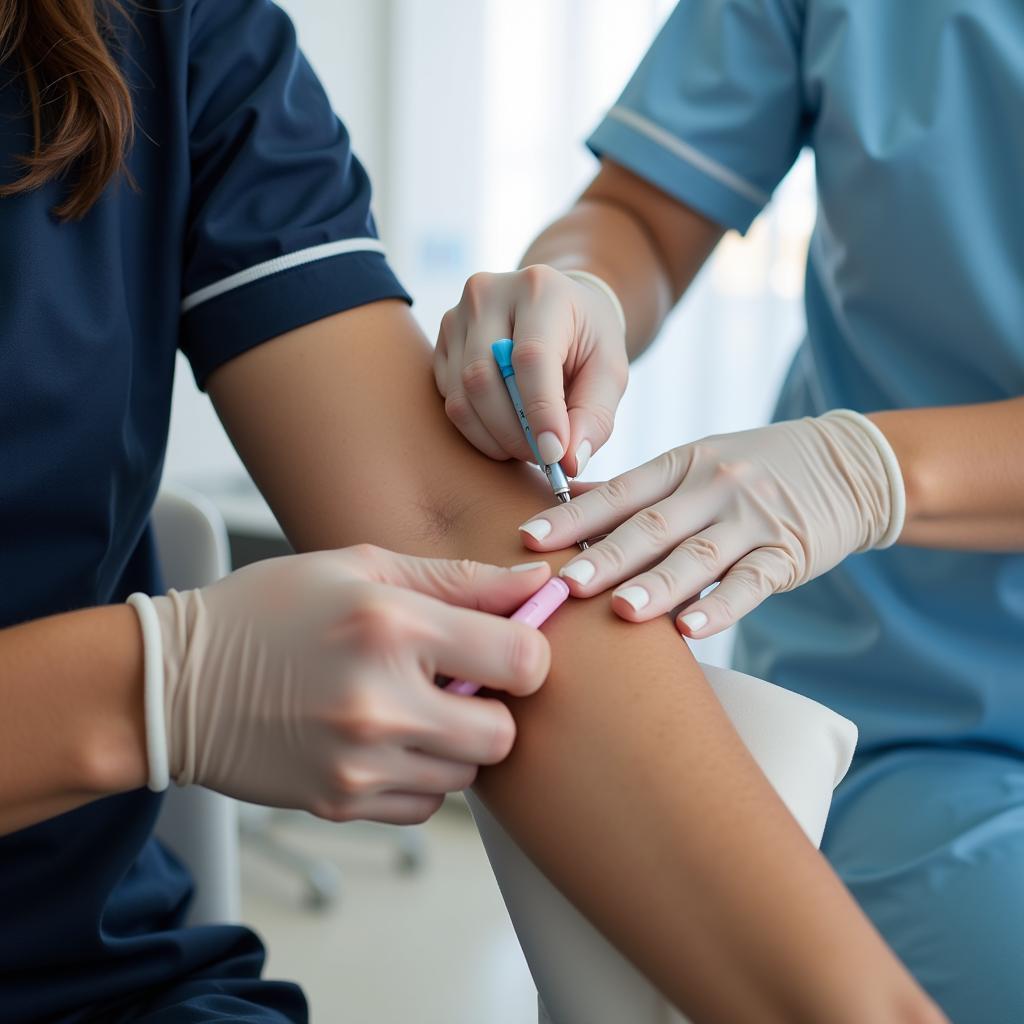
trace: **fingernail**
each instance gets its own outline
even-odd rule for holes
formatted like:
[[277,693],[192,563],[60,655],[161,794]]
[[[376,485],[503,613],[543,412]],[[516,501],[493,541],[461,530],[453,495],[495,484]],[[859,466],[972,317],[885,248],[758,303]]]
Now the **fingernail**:
[[559,573],[560,577],[566,577],[575,581],[581,585],[586,585],[595,575],[596,569],[593,563],[586,559],[579,559],[563,566]]
[[582,475],[592,455],[592,448],[591,443],[587,440],[583,440],[578,447],[576,451],[576,459],[577,465],[576,476]]
[[527,572],[532,571],[546,565],[547,563],[540,561],[517,564],[509,567],[509,572]]
[[642,587],[634,585],[635,586],[628,586],[614,592],[613,596],[618,597],[626,601],[635,611],[639,611],[645,607],[650,601],[650,594]]
[[692,632],[698,632],[708,623],[708,617],[704,612],[696,611],[681,616],[680,619],[688,628]]
[[564,457],[565,450],[555,433],[548,431],[544,431],[539,434],[536,439],[538,451],[545,464],[550,465],[557,463]]
[[520,526],[519,530],[528,534],[536,540],[540,541],[547,537],[550,533],[552,528],[550,523],[544,519],[537,519],[528,522]]

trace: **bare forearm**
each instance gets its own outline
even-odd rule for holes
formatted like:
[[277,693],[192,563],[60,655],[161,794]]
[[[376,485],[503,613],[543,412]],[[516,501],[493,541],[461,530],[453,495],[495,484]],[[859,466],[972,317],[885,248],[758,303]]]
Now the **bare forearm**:
[[43,619],[0,632],[0,769],[0,834],[12,832],[108,794],[134,788],[145,783],[146,770],[142,699],[142,643],[134,611],[126,607],[92,609]]
[[[567,605],[548,627],[555,660],[542,696],[515,705],[519,736],[513,757],[481,778],[480,793],[540,867],[675,1001],[703,1021],[840,1020],[849,1007],[850,1019],[901,1020],[893,1006],[918,999],[917,991],[797,827],[746,752],[687,649],[667,621],[640,626],[617,621],[600,599]],[[304,549],[369,541],[412,553],[466,557],[504,564],[525,560],[515,527],[551,500],[539,476],[521,465],[495,463],[468,447],[446,420],[431,379],[429,349],[404,309],[378,304],[299,331],[239,358],[214,377],[210,386],[222,416],[294,544]]]
[[606,281],[618,295],[626,315],[628,350],[632,359],[645,350],[722,235],[721,228],[677,202],[619,166],[607,162],[570,212],[547,227],[527,250],[521,265],[544,263],[561,270],[578,269],[592,272]]
[[881,412],[870,417],[886,435],[900,462],[907,493],[907,521],[899,542],[910,545],[990,551],[1024,551],[1024,397],[997,402],[951,407]]

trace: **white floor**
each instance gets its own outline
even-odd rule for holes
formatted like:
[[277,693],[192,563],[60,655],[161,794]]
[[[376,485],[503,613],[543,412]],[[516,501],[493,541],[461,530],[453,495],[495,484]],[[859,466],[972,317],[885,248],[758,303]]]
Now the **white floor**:
[[243,903],[245,920],[261,934],[270,951],[266,975],[299,981],[309,997],[313,1024],[536,1024],[536,993],[475,830],[462,804],[446,805],[425,827],[427,863],[413,875],[399,872],[387,829],[362,826],[331,826],[300,817],[278,832],[289,844],[324,856],[341,869],[342,889],[334,908],[318,911],[302,906],[302,889],[292,876],[243,845]]

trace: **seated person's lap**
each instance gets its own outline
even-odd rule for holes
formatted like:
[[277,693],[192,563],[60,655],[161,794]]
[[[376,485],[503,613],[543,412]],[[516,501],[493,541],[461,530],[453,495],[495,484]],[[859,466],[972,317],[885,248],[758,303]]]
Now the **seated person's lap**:
[[262,951],[258,955],[246,953],[218,963],[150,996],[122,1015],[117,1016],[118,1024],[231,1024],[308,1024],[307,1002],[298,986],[288,982],[264,980],[258,976],[263,960]]
[[895,951],[956,1024],[1007,1024],[1024,1020],[1024,758],[998,752],[964,749],[907,748],[860,758],[836,793],[822,847],[847,885]]

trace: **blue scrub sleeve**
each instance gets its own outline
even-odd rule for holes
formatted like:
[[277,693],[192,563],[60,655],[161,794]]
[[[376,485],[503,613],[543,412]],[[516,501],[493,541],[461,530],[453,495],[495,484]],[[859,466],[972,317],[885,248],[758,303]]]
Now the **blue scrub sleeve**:
[[258,344],[304,324],[385,297],[411,301],[387,264],[371,213],[371,186],[365,171],[352,152],[348,133],[334,114],[324,90],[297,45],[294,27],[284,12],[267,0],[196,0],[190,24],[188,102],[191,180],[190,208],[185,242],[180,342],[201,387],[216,367]]
[[807,134],[799,63],[803,17],[801,0],[680,0],[617,102],[587,142],[595,155],[608,157],[721,225],[745,232],[795,160]]

